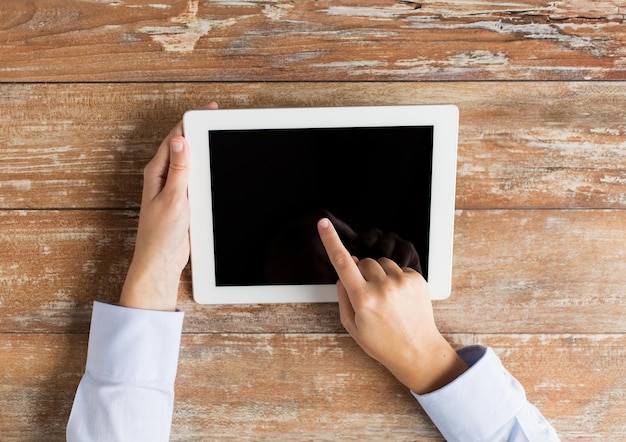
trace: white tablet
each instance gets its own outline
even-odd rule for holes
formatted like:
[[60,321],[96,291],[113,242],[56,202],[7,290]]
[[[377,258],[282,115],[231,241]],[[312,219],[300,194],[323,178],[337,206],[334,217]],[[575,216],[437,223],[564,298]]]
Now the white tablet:
[[317,220],[323,216],[330,217],[349,251],[360,258],[385,256],[421,272],[428,282],[432,299],[442,299],[450,296],[451,282],[458,118],[458,109],[451,105],[393,106],[189,111],[184,115],[184,131],[192,151],[192,165],[189,188],[191,211],[190,235],[193,296],[196,302],[206,304],[336,302],[336,275],[321,245],[316,228]]

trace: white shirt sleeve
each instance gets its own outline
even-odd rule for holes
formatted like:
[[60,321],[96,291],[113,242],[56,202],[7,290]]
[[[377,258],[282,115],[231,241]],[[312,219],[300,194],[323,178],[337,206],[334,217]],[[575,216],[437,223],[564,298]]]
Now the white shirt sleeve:
[[[184,313],[180,312],[163,312],[125,308],[96,302],[93,309],[86,369],[77,391],[67,428],[67,441],[167,441],[170,435],[174,396],[174,388]],[[413,394],[448,441],[533,441],[550,442],[559,440],[554,430],[537,409],[527,401],[523,387],[506,371],[492,349],[479,346],[472,346],[459,350],[459,354],[471,368],[449,385],[434,392],[422,395]]]
[[524,389],[518,381],[505,369],[492,349],[480,346],[470,346],[458,351],[459,355],[471,367],[453,382],[434,392],[423,395],[413,394],[447,441],[461,441],[465,442],[482,441],[539,441],[544,442],[559,441],[556,432],[535,407],[527,401]]
[[170,433],[174,398],[174,383],[177,369],[183,318],[183,312],[163,312],[125,308],[96,302],[93,309],[85,374],[78,387],[67,428],[67,441],[168,441]]

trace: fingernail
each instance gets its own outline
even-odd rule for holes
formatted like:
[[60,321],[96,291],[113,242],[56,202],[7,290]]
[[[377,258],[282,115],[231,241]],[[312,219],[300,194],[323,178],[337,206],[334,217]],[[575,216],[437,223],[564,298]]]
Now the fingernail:
[[328,228],[330,223],[329,224],[329,220],[325,218],[324,217],[321,221],[320,219],[320,227],[323,228]]
[[183,144],[180,140],[176,139],[175,139],[171,141],[170,146],[173,152],[182,152],[183,150]]

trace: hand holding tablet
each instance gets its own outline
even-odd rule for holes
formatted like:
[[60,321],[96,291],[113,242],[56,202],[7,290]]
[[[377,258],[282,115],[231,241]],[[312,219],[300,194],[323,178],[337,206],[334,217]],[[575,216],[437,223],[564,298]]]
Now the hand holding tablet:
[[319,214],[325,211],[345,225],[345,241],[354,254],[369,257],[386,256],[399,261],[406,256],[428,281],[433,299],[443,299],[450,294],[454,211],[458,110],[453,106],[378,106],[371,107],[192,111],[185,114],[184,129],[193,157],[189,189],[191,209],[191,255],[194,299],[200,303],[336,302],[334,286],[337,277],[324,253],[316,229]]
[[[190,253],[189,226],[190,211],[187,193],[189,172],[191,165],[191,152],[183,133],[182,121],[173,128],[160,145],[155,155],[144,169],[144,178],[138,229],[133,257],[123,288],[119,302],[121,306],[152,310],[175,310],[181,273],[188,262]],[[202,109],[217,109],[217,103],[211,102]]]

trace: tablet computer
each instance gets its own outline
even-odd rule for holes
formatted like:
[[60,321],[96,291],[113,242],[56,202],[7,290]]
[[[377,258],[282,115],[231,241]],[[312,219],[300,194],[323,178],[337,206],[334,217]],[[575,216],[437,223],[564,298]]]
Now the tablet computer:
[[193,296],[196,302],[206,304],[336,302],[336,275],[324,251],[316,229],[317,220],[325,216],[333,221],[346,247],[358,258],[385,256],[421,272],[428,282],[432,300],[450,296],[452,260],[458,118],[458,109],[452,105],[427,105],[276,109],[214,110],[188,111],[183,118],[184,132],[191,148],[192,162],[189,186],[191,213],[190,231]]

